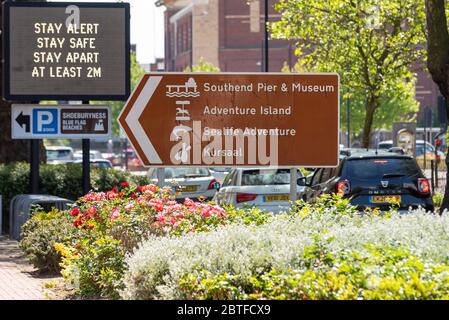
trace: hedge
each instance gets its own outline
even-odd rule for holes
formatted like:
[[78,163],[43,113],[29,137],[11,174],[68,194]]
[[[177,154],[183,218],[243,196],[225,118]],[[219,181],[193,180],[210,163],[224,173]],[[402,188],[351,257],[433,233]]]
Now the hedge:
[[[82,186],[82,166],[78,164],[52,165],[43,164],[40,168],[40,193],[45,194],[54,195],[72,200],[76,200],[83,195]],[[12,198],[19,194],[25,194],[29,193],[29,163],[18,162],[20,163],[0,164],[0,194],[3,200],[3,220],[5,228],[8,223],[7,217],[9,216],[9,205]],[[104,191],[109,190],[125,181],[135,184],[143,184],[148,183],[148,178],[135,176],[127,172],[113,169],[92,168],[91,173],[91,188],[95,191]]]

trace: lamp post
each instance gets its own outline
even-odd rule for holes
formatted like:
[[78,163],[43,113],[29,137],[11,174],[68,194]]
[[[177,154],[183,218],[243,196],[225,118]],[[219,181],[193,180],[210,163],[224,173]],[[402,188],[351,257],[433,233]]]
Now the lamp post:
[[350,132],[351,134],[350,127],[350,95],[349,97],[350,89],[348,85],[347,92],[348,95],[347,100],[347,136],[348,148],[352,147],[351,146],[350,139]]

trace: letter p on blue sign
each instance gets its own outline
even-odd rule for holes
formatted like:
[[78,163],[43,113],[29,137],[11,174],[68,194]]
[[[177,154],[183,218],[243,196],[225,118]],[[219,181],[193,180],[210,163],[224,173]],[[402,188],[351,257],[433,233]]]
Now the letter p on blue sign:
[[33,134],[58,134],[58,109],[33,109]]

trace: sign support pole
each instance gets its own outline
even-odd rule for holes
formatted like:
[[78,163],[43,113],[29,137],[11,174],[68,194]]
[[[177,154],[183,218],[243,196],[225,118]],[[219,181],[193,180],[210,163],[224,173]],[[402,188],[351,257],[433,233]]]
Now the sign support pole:
[[158,186],[162,188],[165,184],[165,168],[157,168],[157,174]]
[[[82,139],[82,150],[83,154],[82,173],[82,179],[83,193],[84,195],[90,192],[90,188],[90,139]],[[89,104],[89,101],[83,101],[83,104]]]
[[39,145],[40,139],[31,139],[30,142],[30,190],[31,194],[39,194],[39,166],[40,166],[39,162],[40,154]]
[[290,201],[294,201],[293,202],[297,200],[297,178],[298,180],[297,173],[297,169],[295,168],[291,168],[290,171]]

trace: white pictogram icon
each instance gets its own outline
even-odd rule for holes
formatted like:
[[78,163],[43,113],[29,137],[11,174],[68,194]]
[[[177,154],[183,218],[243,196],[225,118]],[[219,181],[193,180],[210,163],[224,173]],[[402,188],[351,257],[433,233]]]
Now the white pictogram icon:
[[94,131],[103,131],[105,130],[103,120],[97,120],[99,121],[95,123],[95,126]]
[[176,116],[176,120],[179,121],[189,121],[191,120],[190,116],[189,111],[185,109],[185,105],[189,105],[190,103],[190,101],[176,101],[177,106],[178,105],[180,105],[183,107],[177,107],[176,109],[177,111]]
[[189,78],[187,82],[183,85],[166,85],[166,96],[169,97],[197,97],[201,94],[200,93],[197,89],[197,85],[194,79],[193,78]]

